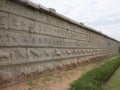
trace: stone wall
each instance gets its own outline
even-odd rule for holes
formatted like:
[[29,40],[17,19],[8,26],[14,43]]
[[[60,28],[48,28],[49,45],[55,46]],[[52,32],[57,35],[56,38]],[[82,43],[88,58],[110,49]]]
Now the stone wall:
[[40,76],[42,73],[51,72],[52,70],[59,69],[57,70],[64,68],[64,67],[68,67],[80,64],[84,62],[95,60],[101,57],[117,54],[119,53],[119,43],[118,41],[107,36],[97,31],[77,22],[57,13],[54,9],[49,9],[44,7],[40,5],[37,5],[26,0],[0,0],[0,87],[2,87],[13,84],[23,81],[28,80],[32,78]]

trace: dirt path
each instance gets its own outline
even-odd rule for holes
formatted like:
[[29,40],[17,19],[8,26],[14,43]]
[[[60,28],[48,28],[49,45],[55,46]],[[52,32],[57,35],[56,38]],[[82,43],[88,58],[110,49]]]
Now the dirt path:
[[59,72],[53,74],[47,75],[44,76],[34,80],[20,84],[15,85],[10,87],[8,87],[4,89],[1,90],[67,90],[72,82],[77,79],[83,74],[89,70],[90,70],[99,66],[104,63],[117,57],[117,56],[114,57],[105,59],[100,61],[95,61],[97,62],[87,64],[79,67],[74,68],[70,70]]

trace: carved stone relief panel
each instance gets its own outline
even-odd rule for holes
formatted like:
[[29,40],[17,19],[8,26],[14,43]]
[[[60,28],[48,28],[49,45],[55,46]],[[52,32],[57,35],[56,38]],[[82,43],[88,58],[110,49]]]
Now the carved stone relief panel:
[[48,36],[50,37],[46,37],[42,36],[43,38],[42,37],[43,46],[51,46],[52,37]]
[[59,26],[59,18],[56,18],[56,26],[60,27]]
[[42,12],[37,11],[36,20],[41,21],[42,15],[41,14]]
[[4,32],[5,33],[1,32],[0,33],[0,46],[6,46],[10,45],[10,38],[11,38],[8,33]]
[[52,54],[54,50],[55,49],[50,48],[47,48],[43,49],[43,55],[44,59],[47,59],[50,60],[48,59],[52,60],[53,56],[52,58]]
[[42,49],[41,51],[38,49],[27,49],[27,54],[29,61],[39,61],[37,60],[42,59],[43,55],[42,57],[43,53],[42,55]]
[[14,70],[10,68],[6,68],[2,69],[0,67],[0,79],[1,83],[0,81],[0,87],[3,86],[8,85],[12,83],[13,83],[13,79],[15,78],[15,71]]
[[47,20],[48,15],[44,13],[41,12],[37,12],[37,16],[36,20],[37,20],[48,23]]
[[4,68],[1,69],[0,67],[0,81],[2,81],[2,83],[0,83],[0,86],[4,86],[16,83],[16,82],[23,81],[27,79],[32,78],[31,73],[32,75],[32,72],[31,65],[20,65],[20,66],[6,67],[3,69]]
[[36,13],[36,11],[35,10],[21,5],[15,2],[12,2],[8,0],[8,5],[7,6],[8,12],[10,12],[21,15],[27,17],[35,19]]
[[21,17],[20,22],[20,24],[21,30],[25,30],[29,32],[34,32],[35,28],[35,22],[32,20]]
[[80,33],[81,33],[80,29],[82,29],[78,26],[74,25],[73,30],[74,31]]
[[63,27],[63,23],[61,19],[58,19],[58,23],[59,21],[58,26],[62,28],[63,28],[62,25]]
[[8,13],[0,12],[0,28],[8,28]]
[[[91,58],[100,57],[106,55],[118,53],[118,47],[119,49],[118,43],[105,37],[77,26],[60,19],[41,12],[37,12],[37,18],[34,16],[36,15],[36,11],[31,8],[18,4],[9,0],[6,1],[6,0],[0,0],[0,53],[0,86],[8,85],[13,84],[17,82],[27,80],[31,78],[35,77],[39,75],[45,71],[54,69],[55,68],[59,65],[60,66],[67,64],[69,65],[71,62],[75,62],[77,61],[76,57],[81,58],[82,55],[83,60]],[[3,11],[6,7],[9,13],[8,14]],[[3,29],[4,28],[8,28],[9,25],[9,27],[8,31]],[[20,31],[18,32],[17,30],[21,30],[21,33]],[[35,22],[34,17],[36,20]],[[111,43],[110,45],[108,44]],[[22,64],[25,63],[27,64]]]
[[27,50],[27,54],[29,58],[29,60],[34,61],[41,61],[48,60],[52,60],[53,56],[53,54],[55,51],[54,50],[56,49],[50,48],[33,48],[35,49],[31,48],[28,48]]
[[53,45],[53,38],[49,36],[44,36],[42,35],[37,37],[39,38],[35,41],[37,41],[37,46],[42,46],[47,47],[45,46],[50,47]]
[[6,9],[7,5],[7,0],[0,0],[0,10],[6,10],[7,8]]
[[36,44],[35,38],[36,39],[34,35],[26,34],[21,34],[23,33],[19,34],[21,33],[17,34],[19,33],[7,32],[2,33],[4,32],[0,32],[0,43],[1,41],[0,46],[31,46],[32,44],[32,46]]
[[52,34],[56,36],[61,37],[60,34],[59,36],[60,31],[58,27],[54,27],[53,29],[53,33]]
[[[27,45],[31,46],[29,44],[30,42],[28,38],[28,35],[24,34],[20,34],[16,33],[15,35],[17,35],[15,37],[17,38],[17,42],[16,45],[19,46],[29,46]],[[19,38],[19,39],[18,40],[18,38]]]
[[[1,32],[0,35],[0,46],[35,46],[44,47],[42,46],[47,47],[67,47],[71,48],[76,47],[78,48],[82,46],[83,48],[86,47],[95,47],[96,45],[96,43],[89,43],[89,44],[88,46],[86,41],[73,40],[69,39],[58,38],[50,36],[41,35],[35,34],[37,35],[33,34],[24,34],[20,33],[8,32]],[[102,47],[102,44],[99,44],[97,45]],[[82,37],[85,38],[81,40],[84,40],[86,39],[85,36]],[[106,48],[107,46],[109,44],[106,44]]]
[[56,26],[57,22],[56,17],[51,16],[52,18],[51,24]]
[[[27,51],[28,60],[31,61],[35,61],[33,62],[38,61],[52,60],[56,59],[67,58],[78,56],[82,55],[81,54],[81,49],[65,49],[51,48],[28,48]],[[87,55],[88,51],[89,50],[83,50],[84,52],[83,53],[85,54],[85,51]]]
[[[35,35],[31,35],[31,34],[24,34],[22,35],[22,34],[19,35],[19,37],[21,37],[21,39],[19,39],[19,44],[20,46],[37,46],[37,41],[36,41],[37,40],[37,37],[35,37]],[[22,37],[21,36],[22,36]]]
[[9,27],[10,29],[21,30],[30,32],[34,32],[35,25],[34,21],[31,20],[26,18],[15,15],[11,14],[9,14]]
[[11,60],[12,62],[13,56],[12,52],[7,52],[0,49],[0,65],[4,63],[9,63]]
[[[35,32],[37,32],[37,33],[41,33],[41,34],[49,34],[51,32],[49,31],[50,29],[49,28],[50,27],[50,25],[41,22],[37,22],[35,23]],[[48,30],[49,29],[49,30]]]
[[49,15],[47,17],[47,23],[53,24],[52,23],[52,21],[53,17]]
[[27,59],[28,61],[27,57],[26,48],[15,48],[13,52],[14,54],[14,58],[12,58],[18,62],[23,62],[21,61],[25,62]]
[[71,30],[73,30],[73,24],[68,22],[67,25],[69,26],[67,28]]
[[67,29],[67,22],[66,21],[62,21],[62,28]]
[[3,64],[9,64],[7,65],[14,63],[20,63],[25,61],[26,59],[27,61],[26,50],[25,48],[0,48],[0,62],[1,66]]
[[73,25],[73,31],[78,31],[79,28],[77,27],[79,26]]
[[12,29],[20,30],[21,26],[20,25],[20,17],[12,14],[9,14],[9,28]]

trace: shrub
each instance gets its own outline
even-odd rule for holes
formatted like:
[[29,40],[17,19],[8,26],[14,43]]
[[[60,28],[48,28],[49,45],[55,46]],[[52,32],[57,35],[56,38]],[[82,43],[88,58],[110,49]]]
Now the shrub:
[[70,90],[102,90],[102,84],[104,84],[104,82],[108,80],[119,66],[120,66],[120,55],[119,57],[111,61],[104,64],[99,67],[92,70],[83,75],[71,84]]

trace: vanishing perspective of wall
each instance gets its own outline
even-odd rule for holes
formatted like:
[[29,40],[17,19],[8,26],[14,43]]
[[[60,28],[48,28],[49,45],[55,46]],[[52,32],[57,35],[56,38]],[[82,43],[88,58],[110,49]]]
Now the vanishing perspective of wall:
[[40,5],[37,5],[26,0],[0,0],[0,87],[2,87],[13,84],[30,79],[36,77],[40,76],[42,73],[49,72],[52,70],[57,69],[61,69],[65,66],[69,66],[75,64],[79,64],[88,61],[100,58],[109,55],[119,54],[119,42],[109,37],[82,24],[76,22],[70,19],[59,14],[53,9],[49,9],[44,7]]

